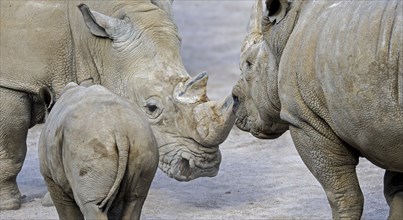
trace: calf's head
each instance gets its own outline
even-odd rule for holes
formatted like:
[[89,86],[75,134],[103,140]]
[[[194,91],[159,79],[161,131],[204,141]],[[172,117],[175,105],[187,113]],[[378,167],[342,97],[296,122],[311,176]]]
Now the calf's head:
[[[264,38],[262,29],[263,15],[262,0],[257,0],[254,6],[248,28],[248,34],[244,41],[241,51],[240,64],[241,74],[240,78],[233,89],[233,96],[239,100],[239,106],[236,114],[237,118],[235,123],[239,129],[249,132],[256,137],[266,139],[270,139],[277,138],[288,129],[288,125],[280,119],[280,104],[278,96],[277,77],[277,61],[269,45]],[[270,17],[266,17],[268,23]]]
[[99,42],[106,41],[106,49],[101,52],[104,69],[100,70],[102,79],[101,83],[115,92],[128,98],[140,107],[148,117],[159,146],[160,159],[159,166],[169,176],[182,181],[186,181],[205,176],[215,176],[218,171],[221,159],[220,149],[218,145],[226,139],[235,121],[234,102],[231,95],[220,101],[210,101],[206,95],[207,73],[202,73],[192,79],[185,69],[180,54],[180,39],[178,35],[177,28],[172,19],[171,1],[157,0],[159,1],[134,1],[116,6],[113,13],[117,16],[108,16],[92,10],[85,5],[79,6],[84,18],[86,25]]

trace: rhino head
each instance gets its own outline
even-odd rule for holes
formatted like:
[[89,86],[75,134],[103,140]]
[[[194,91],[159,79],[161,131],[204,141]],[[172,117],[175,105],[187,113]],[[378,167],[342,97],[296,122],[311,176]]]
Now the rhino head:
[[237,118],[235,123],[241,130],[249,132],[256,137],[264,139],[270,139],[277,138],[288,129],[288,124],[280,119],[280,109],[281,107],[278,95],[277,75],[278,71],[277,65],[278,59],[271,49],[277,49],[272,47],[266,42],[263,32],[268,31],[262,28],[269,23],[279,21],[279,17],[285,16],[281,9],[284,6],[278,1],[267,1],[268,4],[272,3],[277,5],[277,12],[267,12],[265,18],[263,15],[262,1],[259,0],[254,4],[248,28],[248,33],[245,39],[241,50],[240,63],[241,75],[233,89],[233,96],[239,100],[239,105],[236,115]]
[[[103,59],[104,72],[101,76],[102,84],[119,94],[126,97],[139,106],[148,117],[159,146],[159,167],[169,176],[181,181],[188,181],[200,177],[212,177],[218,173],[221,157],[219,146],[227,137],[235,121],[235,116],[233,109],[236,104],[231,96],[226,97],[219,101],[210,101],[206,94],[206,87],[208,75],[204,72],[193,78],[186,71],[180,55],[180,39],[178,35],[177,28],[173,21],[171,9],[171,1],[135,1],[116,7],[115,16],[109,16],[93,10],[85,5],[80,5],[79,9],[83,15],[86,25],[92,34],[96,36],[99,42],[107,41],[106,46],[108,52]],[[115,76],[102,79],[102,75]]]

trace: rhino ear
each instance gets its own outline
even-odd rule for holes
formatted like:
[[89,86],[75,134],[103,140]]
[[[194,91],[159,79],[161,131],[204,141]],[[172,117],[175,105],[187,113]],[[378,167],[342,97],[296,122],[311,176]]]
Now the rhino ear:
[[61,92],[60,95],[62,95],[67,91],[73,88],[78,87],[78,84],[74,82],[70,82],[66,85],[65,86]]
[[262,0],[256,0],[254,5],[253,6],[247,30],[248,30],[248,34],[244,40],[243,45],[241,48],[241,53],[242,53],[248,48],[252,45],[257,43],[261,41],[262,37],[262,23],[263,11]]
[[250,18],[250,20],[248,26],[248,34],[254,34],[252,33],[261,34],[262,32],[262,25],[261,27],[263,12],[262,6],[262,2],[261,0],[257,0],[253,6],[252,11]]
[[86,25],[89,29],[92,34],[99,37],[104,37],[112,39],[115,39],[120,36],[127,32],[127,26],[128,28],[127,21],[128,17],[122,15],[123,19],[120,19],[108,16],[90,9],[87,5],[81,3],[78,7],[82,14]]
[[53,106],[54,102],[54,98],[53,94],[49,88],[45,86],[45,87],[40,88],[38,94],[39,92],[39,97],[42,99],[46,106],[49,111]]
[[271,23],[272,22],[279,23],[285,16],[289,3],[288,5],[288,0],[266,0],[266,8],[268,12],[268,17]]

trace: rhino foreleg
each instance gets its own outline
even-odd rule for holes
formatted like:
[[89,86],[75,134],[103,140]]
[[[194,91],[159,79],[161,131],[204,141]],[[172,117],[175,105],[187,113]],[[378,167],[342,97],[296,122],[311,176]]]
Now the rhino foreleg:
[[358,156],[353,153],[340,141],[336,137],[330,129],[320,133],[309,125],[305,125],[301,128],[290,126],[291,134],[296,147],[302,159],[312,173],[321,184],[325,191],[332,209],[333,219],[355,219],[359,220],[362,214],[363,208],[363,196],[358,181],[355,169],[358,162]]
[[387,171],[385,172],[384,181],[384,194],[387,202],[390,207],[389,218],[387,219],[392,220],[399,219],[403,219],[403,173],[395,172],[391,171]]
[[26,154],[27,149],[26,142],[27,134],[31,121],[31,106],[29,96],[25,93],[6,89],[0,87],[0,108],[0,210],[7,210],[18,209],[20,206],[20,192],[17,185],[16,178],[22,167]]

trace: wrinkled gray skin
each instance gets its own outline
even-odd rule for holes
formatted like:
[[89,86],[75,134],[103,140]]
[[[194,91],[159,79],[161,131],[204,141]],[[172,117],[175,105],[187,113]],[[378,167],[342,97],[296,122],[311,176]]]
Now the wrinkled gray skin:
[[140,219],[141,209],[158,166],[158,147],[147,118],[139,108],[129,101],[111,92],[104,87],[97,85],[87,87],[79,86],[75,83],[69,83],[63,91],[61,97],[55,105],[45,123],[39,142],[39,151],[40,169],[58,213],[60,219],[126,219]]
[[[160,156],[159,167],[169,176],[182,181],[186,181],[205,176],[215,176],[218,171],[221,157],[218,145],[225,140],[235,120],[233,109],[234,102],[231,96],[218,102],[210,101],[206,95],[207,74],[203,73],[192,79],[184,68],[180,54],[180,40],[176,26],[172,19],[170,1],[96,1],[5,1],[1,0],[0,59],[0,108],[1,112],[0,129],[0,210],[9,209],[18,209],[20,205],[20,195],[16,182],[16,177],[22,166],[26,152],[26,142],[27,130],[35,124],[43,121],[47,106],[51,106],[58,98],[63,87],[69,82],[82,82],[88,80],[96,84],[101,84],[113,92],[129,99],[142,109],[149,119],[159,147]],[[83,5],[77,7],[82,2],[89,6]]]
[[363,195],[359,186],[355,169],[359,156],[363,156],[378,166],[385,169],[385,196],[390,208],[389,219],[403,219],[403,68],[402,57],[403,51],[403,1],[295,1],[291,3],[281,0],[263,2],[259,1],[255,4],[249,26],[249,32],[242,49],[240,65],[242,72],[241,78],[233,89],[233,94],[240,101],[236,124],[240,129],[250,132],[258,138],[277,138],[289,128],[296,147],[305,164],[321,184],[325,191],[332,209],[333,219],[360,219],[363,208]]

